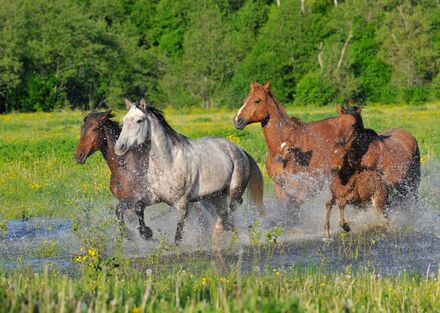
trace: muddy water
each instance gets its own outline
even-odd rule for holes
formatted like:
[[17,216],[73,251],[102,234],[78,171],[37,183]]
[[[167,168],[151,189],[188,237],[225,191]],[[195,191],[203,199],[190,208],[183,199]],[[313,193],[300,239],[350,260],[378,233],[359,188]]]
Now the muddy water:
[[[264,219],[260,219],[255,212],[246,206],[241,207],[233,216],[239,231],[237,240],[233,243],[231,234],[226,234],[224,238],[225,258],[232,265],[238,265],[248,271],[261,270],[266,266],[278,267],[318,267],[331,271],[339,271],[350,265],[354,270],[364,268],[373,269],[379,273],[396,274],[407,271],[429,276],[436,274],[440,263],[440,174],[440,162],[431,162],[423,167],[423,175],[420,191],[420,199],[415,203],[398,206],[390,212],[390,226],[386,229],[379,227],[384,221],[377,218],[372,209],[362,210],[350,207],[346,211],[346,218],[352,230],[349,234],[341,233],[338,224],[337,208],[333,209],[331,227],[332,241],[323,242],[322,235],[324,220],[324,204],[329,195],[328,191],[321,192],[305,203],[301,211],[300,225],[292,227],[288,213],[281,208],[268,196],[265,201],[268,216]],[[0,267],[13,268],[23,264],[39,269],[49,262],[56,267],[68,271],[78,268],[72,258],[79,253],[84,241],[81,237],[82,231],[74,231],[74,225],[78,226],[78,221],[39,218],[25,221],[12,220],[8,222],[7,231],[0,234]],[[135,235],[132,239],[124,242],[124,250],[126,255],[143,264],[142,260],[154,251],[165,242],[172,243],[176,222],[176,216],[174,210],[162,205],[146,209],[146,222],[153,229],[155,240],[148,242],[143,241],[137,234],[137,226],[135,220],[129,220],[129,227]],[[203,209],[193,208],[185,228],[184,240],[179,253],[179,262],[196,258],[210,259],[210,245],[211,231],[214,221],[211,208]],[[111,210],[101,208],[94,208],[99,212],[97,220],[102,221],[105,217],[110,221],[106,230],[110,242],[115,240],[117,232],[113,226],[114,218]],[[277,243],[264,247],[266,240],[266,234],[274,225],[283,227],[283,234],[276,239]],[[250,243],[248,227],[252,224],[261,236],[260,241]],[[89,229],[95,228],[94,221],[88,216],[83,216]],[[164,252],[166,259],[177,252],[173,248]],[[258,242],[264,244],[258,250]],[[255,219],[260,221],[259,225],[255,225]]]

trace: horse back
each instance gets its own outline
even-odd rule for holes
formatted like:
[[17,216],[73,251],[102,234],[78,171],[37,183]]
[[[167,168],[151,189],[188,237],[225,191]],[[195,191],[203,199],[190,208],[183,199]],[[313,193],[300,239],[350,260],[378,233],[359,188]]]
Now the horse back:
[[337,118],[329,118],[318,121],[304,124],[299,140],[302,152],[309,152],[310,156],[310,162],[307,171],[311,172],[319,169],[327,173],[330,169],[331,163],[331,152],[334,148],[336,138]]
[[409,172],[415,167],[420,168],[418,144],[416,139],[408,132],[402,129],[394,128],[379,133],[377,149],[378,147],[380,166],[384,174],[387,184],[392,185],[399,183],[412,173]]

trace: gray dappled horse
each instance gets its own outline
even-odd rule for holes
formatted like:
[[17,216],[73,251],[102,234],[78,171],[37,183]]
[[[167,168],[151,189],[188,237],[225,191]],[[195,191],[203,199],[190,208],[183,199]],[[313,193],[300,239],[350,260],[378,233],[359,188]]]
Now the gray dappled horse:
[[147,205],[162,202],[169,204],[177,210],[178,220],[175,238],[176,245],[182,240],[182,232],[188,213],[189,203],[208,199],[214,206],[218,215],[214,230],[216,242],[224,229],[230,231],[233,227],[230,214],[243,202],[243,194],[248,186],[251,200],[263,215],[263,178],[258,166],[251,156],[231,142],[223,138],[215,137],[206,137],[195,140],[191,140],[172,129],[165,119],[161,111],[153,107],[147,106],[143,98],[138,106],[126,100],[126,105],[129,110],[123,119],[123,127],[115,146],[116,155],[123,155],[135,147],[143,146],[146,152],[140,156],[138,161],[146,171],[145,178],[149,196]]

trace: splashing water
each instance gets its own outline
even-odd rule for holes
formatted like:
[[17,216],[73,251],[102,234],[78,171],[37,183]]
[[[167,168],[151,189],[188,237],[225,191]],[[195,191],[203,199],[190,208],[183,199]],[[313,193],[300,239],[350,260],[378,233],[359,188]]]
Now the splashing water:
[[[233,215],[235,223],[239,231],[236,245],[243,247],[234,251],[242,250],[244,266],[251,270],[256,261],[259,267],[268,264],[275,267],[299,265],[306,266],[324,266],[330,270],[338,270],[348,265],[358,268],[367,266],[384,273],[398,273],[405,270],[415,271],[429,275],[435,272],[440,262],[440,178],[437,174],[440,170],[440,162],[430,161],[423,166],[418,201],[395,207],[390,213],[390,226],[385,230],[380,227],[381,221],[372,208],[364,210],[349,206],[346,210],[346,218],[352,230],[349,234],[342,233],[338,224],[338,211],[336,207],[332,210],[331,221],[331,230],[334,241],[324,243],[322,239],[325,214],[325,203],[330,196],[328,188],[317,193],[303,204],[300,214],[300,226],[291,227],[291,214],[276,203],[272,196],[266,196],[265,201],[267,215],[264,219],[259,217],[256,211],[244,203]],[[9,220],[5,234],[0,234],[0,261],[3,266],[15,267],[21,262],[39,268],[49,261],[61,269],[73,267],[72,257],[79,253],[81,247],[104,242],[106,250],[111,251],[118,234],[116,217],[113,210],[102,205],[91,206],[80,202],[82,209],[75,220],[37,218],[24,221]],[[164,241],[172,245],[177,220],[175,211],[162,203],[145,209],[145,223],[152,228],[155,240],[147,242],[139,237],[137,227],[137,220],[132,216],[127,216],[127,225],[134,235],[132,239],[122,242],[125,255],[132,258],[146,257]],[[191,209],[186,225],[181,250],[188,254],[209,251],[211,246],[211,235],[216,217],[214,207],[195,205]],[[267,235],[276,225],[283,233],[276,238],[278,250],[267,253],[259,253],[256,259],[254,243],[249,239],[249,225],[257,225],[261,243],[267,243]],[[232,236],[229,232],[223,236],[225,247],[229,247]],[[235,255],[230,253],[230,259],[236,259]],[[261,223],[255,224],[256,219]]]

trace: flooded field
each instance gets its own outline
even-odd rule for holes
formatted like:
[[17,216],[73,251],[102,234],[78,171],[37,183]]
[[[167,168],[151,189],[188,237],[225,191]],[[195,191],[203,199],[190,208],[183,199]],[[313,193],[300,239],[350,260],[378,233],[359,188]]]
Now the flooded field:
[[[238,266],[246,271],[259,271],[266,267],[277,268],[297,267],[301,268],[318,267],[327,271],[340,271],[348,266],[354,269],[371,269],[382,274],[398,274],[406,271],[428,276],[436,275],[440,262],[440,211],[437,206],[440,201],[440,178],[433,174],[440,170],[438,163],[431,162],[424,167],[420,198],[417,202],[394,208],[390,213],[390,226],[386,229],[376,226],[379,222],[372,210],[362,210],[351,207],[347,210],[347,218],[352,230],[351,234],[342,232],[337,224],[337,210],[332,211],[332,240],[324,242],[321,237],[324,220],[324,204],[329,192],[323,191],[305,203],[301,212],[301,224],[294,226],[290,225],[287,213],[268,197],[266,198],[267,218],[261,220],[254,211],[244,205],[236,212],[234,217],[238,232],[234,235],[227,232],[223,237],[224,256],[230,266]],[[106,238],[106,247],[110,255],[118,235],[112,210],[99,207],[91,213],[81,212],[76,220],[43,218],[33,218],[26,220],[9,220],[0,238],[0,256],[2,267],[13,268],[23,264],[39,270],[49,263],[63,271],[75,271],[78,267],[74,260],[75,256],[80,254],[85,241],[95,234],[100,238]],[[135,220],[128,215],[128,224],[134,238],[122,240],[123,253],[141,267],[146,266],[144,261],[153,253],[160,251],[163,266],[173,266],[170,256],[178,256],[174,265],[191,264],[193,260],[209,263],[213,258],[210,251],[210,241],[214,218],[209,209],[193,209],[185,229],[183,245],[177,249],[172,243],[176,222],[175,211],[161,204],[146,211],[146,222],[154,231],[154,240],[147,242],[139,237]]]

